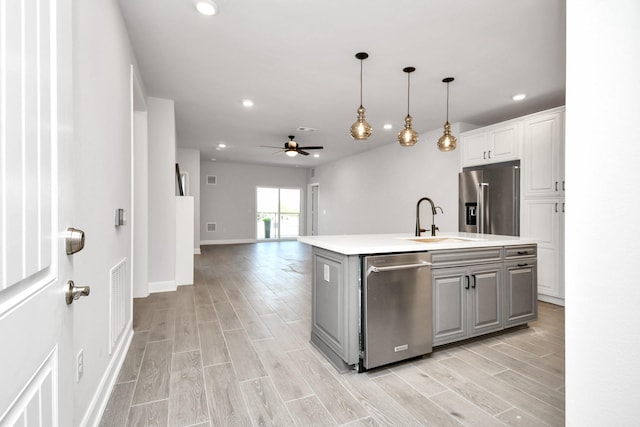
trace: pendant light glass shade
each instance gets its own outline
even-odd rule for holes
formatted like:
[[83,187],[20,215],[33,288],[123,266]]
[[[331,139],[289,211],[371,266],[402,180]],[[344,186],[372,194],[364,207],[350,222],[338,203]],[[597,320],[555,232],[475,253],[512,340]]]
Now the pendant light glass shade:
[[444,125],[444,134],[439,139],[437,143],[439,150],[444,152],[449,151],[455,150],[457,142],[456,137],[451,134],[451,126],[448,120],[449,98],[449,83],[455,79],[452,77],[448,77],[442,80],[442,81],[447,84],[447,100],[446,121]]
[[355,55],[356,58],[360,60],[361,65],[360,76],[360,105],[357,111],[358,115],[357,117],[357,121],[351,126],[350,131],[351,137],[356,140],[365,140],[372,135],[372,128],[367,122],[365,116],[366,111],[362,104],[362,64],[364,59],[368,58],[368,54],[365,52],[360,52]]
[[404,129],[398,133],[398,141],[400,145],[405,146],[411,146],[415,145],[418,141],[418,133],[412,129],[412,118],[409,113],[410,101],[410,73],[415,71],[415,67],[407,67],[402,70],[407,73],[408,81],[407,111],[407,115],[404,121],[405,122]]

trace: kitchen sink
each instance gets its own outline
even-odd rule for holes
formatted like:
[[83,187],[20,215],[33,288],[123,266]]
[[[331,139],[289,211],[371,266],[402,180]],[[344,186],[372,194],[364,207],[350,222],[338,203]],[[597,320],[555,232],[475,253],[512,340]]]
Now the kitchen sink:
[[407,239],[409,240],[422,243],[444,243],[465,242],[471,242],[482,241],[486,239],[459,237],[435,236],[429,236],[427,237],[418,237]]

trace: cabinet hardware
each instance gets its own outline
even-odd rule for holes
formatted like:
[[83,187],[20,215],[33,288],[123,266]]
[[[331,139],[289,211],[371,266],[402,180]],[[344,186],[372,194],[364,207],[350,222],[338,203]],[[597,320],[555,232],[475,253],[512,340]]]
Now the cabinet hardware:
[[488,158],[491,159],[491,150],[489,150],[488,153]]
[[471,276],[473,280],[473,283],[471,287],[474,289],[476,288],[476,285],[477,279],[475,274]]
[[486,160],[486,151],[484,151],[483,154],[483,160]]
[[470,278],[467,274],[465,277],[466,281],[466,284],[465,289],[467,289],[468,290],[470,286]]
[[558,213],[558,204],[556,201],[555,206],[555,212]]
[[529,265],[526,263],[522,263],[524,264],[517,264],[518,267],[524,267]]
[[555,181],[555,191],[558,191],[558,181]]
[[528,251],[517,251],[517,254],[520,255],[527,255],[528,253]]
[[565,213],[565,202],[563,202],[562,205],[562,213]]
[[565,182],[563,179],[562,184],[562,190],[564,193],[565,189]]

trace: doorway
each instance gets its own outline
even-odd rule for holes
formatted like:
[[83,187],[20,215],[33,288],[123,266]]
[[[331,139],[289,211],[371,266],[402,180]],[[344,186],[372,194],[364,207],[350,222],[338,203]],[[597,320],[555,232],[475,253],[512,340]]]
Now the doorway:
[[256,237],[258,241],[294,239],[298,237],[300,232],[301,190],[297,188],[261,187],[257,187],[256,220]]

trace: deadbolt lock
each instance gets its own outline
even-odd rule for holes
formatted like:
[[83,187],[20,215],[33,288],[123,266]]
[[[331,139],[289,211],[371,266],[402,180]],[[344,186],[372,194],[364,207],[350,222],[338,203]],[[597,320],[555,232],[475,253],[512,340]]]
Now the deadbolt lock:
[[75,254],[83,249],[85,240],[85,236],[84,231],[70,227],[67,230],[68,233],[66,237],[66,254],[69,255]]

